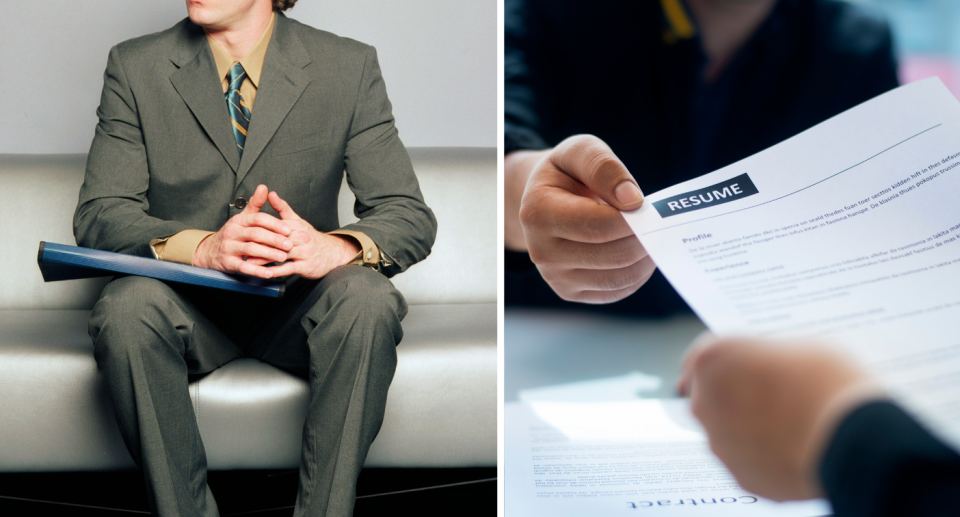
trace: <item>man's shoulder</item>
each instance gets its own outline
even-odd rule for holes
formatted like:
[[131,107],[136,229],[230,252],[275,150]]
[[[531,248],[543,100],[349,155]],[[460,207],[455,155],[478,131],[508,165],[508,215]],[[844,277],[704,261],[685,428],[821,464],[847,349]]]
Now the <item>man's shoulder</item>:
[[374,47],[350,38],[340,36],[325,30],[318,29],[291,18],[284,17],[288,28],[291,32],[295,33],[303,44],[306,51],[314,57],[321,54],[343,58],[364,58]]
[[823,36],[823,42],[836,52],[857,56],[867,56],[879,52],[889,52],[892,39],[890,25],[883,13],[876,7],[837,0],[818,0],[809,4],[814,14],[815,26],[813,30]]
[[159,50],[174,48],[177,43],[190,34],[193,27],[188,18],[184,18],[173,26],[165,30],[129,39],[119,43],[115,46],[120,50],[124,52],[151,52]]

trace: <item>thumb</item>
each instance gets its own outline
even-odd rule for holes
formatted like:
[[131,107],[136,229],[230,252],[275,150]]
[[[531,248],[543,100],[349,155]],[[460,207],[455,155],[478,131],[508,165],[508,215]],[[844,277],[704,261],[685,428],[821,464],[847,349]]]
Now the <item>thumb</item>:
[[258,213],[267,200],[268,190],[266,186],[262,184],[258,186],[245,207],[241,212],[248,213]]
[[282,220],[299,220],[300,218],[293,210],[288,203],[284,200],[275,192],[269,192],[269,201],[271,205],[278,214]]
[[605,142],[592,135],[578,135],[566,139],[556,147],[550,157],[556,167],[571,177],[581,182],[603,201],[620,210],[635,210],[643,204],[643,194],[633,177]]
[[694,367],[700,355],[707,348],[716,342],[716,336],[707,329],[698,334],[688,347],[681,361],[681,375],[677,383],[677,393],[682,396],[689,396],[692,389],[692,385],[694,378]]

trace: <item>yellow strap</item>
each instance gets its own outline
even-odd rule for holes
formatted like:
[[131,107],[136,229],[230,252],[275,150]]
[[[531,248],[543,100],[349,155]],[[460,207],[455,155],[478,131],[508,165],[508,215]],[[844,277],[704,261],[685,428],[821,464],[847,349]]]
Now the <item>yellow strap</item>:
[[689,39],[695,35],[696,30],[689,16],[679,0],[660,0],[662,8],[666,18],[670,25],[674,36],[681,39]]

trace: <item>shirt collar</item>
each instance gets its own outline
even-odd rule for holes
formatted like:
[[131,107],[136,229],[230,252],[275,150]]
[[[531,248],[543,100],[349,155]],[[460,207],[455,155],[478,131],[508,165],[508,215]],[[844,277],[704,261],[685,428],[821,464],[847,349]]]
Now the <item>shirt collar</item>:
[[[266,51],[271,38],[276,18],[276,14],[272,12],[270,21],[251,51],[239,61],[254,86],[258,87],[263,67]],[[207,34],[208,41],[212,52],[220,79],[224,80],[233,66],[236,62]]]

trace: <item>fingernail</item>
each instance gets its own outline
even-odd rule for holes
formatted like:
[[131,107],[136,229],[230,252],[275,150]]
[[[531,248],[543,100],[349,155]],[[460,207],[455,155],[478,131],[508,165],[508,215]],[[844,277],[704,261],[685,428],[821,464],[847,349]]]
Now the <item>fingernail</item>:
[[283,247],[286,248],[291,248],[292,246],[292,242],[289,240],[285,240],[283,243]]
[[282,229],[283,232],[287,234],[288,234],[292,231],[291,230],[288,226],[284,226]]
[[615,188],[615,196],[619,203],[625,207],[627,207],[639,204],[643,201],[643,195],[639,188],[631,181],[623,181]]

